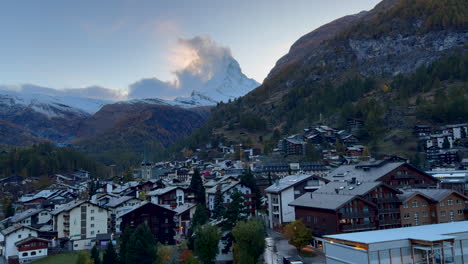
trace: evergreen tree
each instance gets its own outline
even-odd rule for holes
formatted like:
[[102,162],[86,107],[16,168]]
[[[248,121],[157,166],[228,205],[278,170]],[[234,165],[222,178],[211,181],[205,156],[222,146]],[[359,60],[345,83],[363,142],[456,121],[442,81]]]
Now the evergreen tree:
[[209,224],[206,224],[197,229],[195,236],[195,249],[194,253],[202,263],[207,264],[214,264],[215,262],[216,256],[218,252],[218,245],[221,238],[221,234],[218,230],[216,226],[213,226]]
[[94,245],[91,251],[91,259],[93,260],[94,264],[100,264],[101,262],[99,250],[97,249],[96,245]]
[[224,223],[224,229],[227,230],[231,230],[238,221],[243,220],[247,218],[246,209],[244,203],[244,199],[242,193],[241,193],[237,190],[235,190],[231,195],[230,197],[231,201],[229,205],[226,210],[224,217],[226,219]]
[[196,202],[200,204],[205,206],[206,205],[205,198],[205,189],[204,187],[202,178],[198,169],[195,169],[191,179],[190,188],[194,190],[195,192],[195,194]]
[[107,245],[106,249],[103,254],[103,259],[102,264],[114,264],[119,262],[118,260],[118,256],[113,245],[112,241],[109,241],[111,242]]
[[130,239],[132,235],[132,231],[127,226],[124,231],[120,237],[119,254],[119,258],[120,264],[126,264],[127,254],[128,252]]
[[449,149],[450,147],[450,143],[447,137],[445,137],[443,141],[442,148],[445,149]]
[[237,255],[238,263],[247,264],[256,264],[258,260],[263,253],[265,248],[265,238],[266,232],[265,227],[263,223],[260,219],[254,219],[247,221],[241,221],[236,224],[232,231],[235,241],[237,249]]
[[152,264],[156,261],[157,257],[156,250],[156,241],[147,224],[140,224],[132,234],[128,243],[126,257],[126,264]]
[[198,204],[191,222],[191,225],[188,231],[188,248],[192,250],[193,250],[194,246],[194,239],[193,235],[198,227],[202,226],[203,225],[208,222],[209,218],[207,211],[207,209],[202,205]]
[[134,180],[133,174],[131,168],[127,168],[124,172],[122,177],[122,181],[125,183],[129,182]]
[[3,212],[6,218],[13,216],[14,216],[15,212],[15,209],[14,209],[11,197],[5,197],[3,200],[2,204]]
[[224,211],[223,196],[221,190],[221,188],[218,184],[217,189],[215,195],[214,202],[213,215],[212,217],[216,219],[218,219],[222,217],[224,213]]
[[256,180],[251,171],[250,168],[246,170],[241,174],[240,179],[241,183],[250,188],[252,192],[255,196],[254,198],[255,200],[255,205],[258,210],[261,206],[261,194],[256,182]]

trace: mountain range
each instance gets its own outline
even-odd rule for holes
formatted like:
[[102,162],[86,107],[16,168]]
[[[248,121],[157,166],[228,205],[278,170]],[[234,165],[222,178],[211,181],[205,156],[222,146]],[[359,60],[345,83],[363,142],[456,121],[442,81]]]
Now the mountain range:
[[[211,78],[203,82],[197,82],[196,89],[189,95],[171,100],[156,98],[137,98],[127,99],[123,93],[100,87],[91,87],[82,89],[58,90],[32,85],[25,85],[17,87],[0,86],[0,144],[17,145],[27,145],[46,141],[50,141],[60,145],[73,144],[78,148],[88,153],[92,153],[111,163],[111,157],[117,148],[121,154],[125,151],[129,152],[130,160],[134,161],[142,157],[145,148],[163,148],[190,134],[192,130],[201,126],[210,113],[210,108],[221,102],[227,102],[244,95],[259,85],[255,80],[249,78],[243,74],[237,61],[232,56],[228,55],[221,60],[220,66]],[[112,100],[96,99],[100,97],[108,98]],[[146,87],[146,89],[157,89],[157,87]]]

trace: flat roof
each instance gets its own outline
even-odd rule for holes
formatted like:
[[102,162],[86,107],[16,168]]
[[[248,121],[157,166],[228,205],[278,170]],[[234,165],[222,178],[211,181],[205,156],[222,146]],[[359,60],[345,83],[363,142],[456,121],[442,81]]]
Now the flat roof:
[[455,222],[438,224],[418,226],[399,228],[371,231],[342,234],[323,236],[326,238],[341,240],[360,243],[368,244],[391,241],[411,239],[429,241],[436,241],[455,238],[449,234],[468,232],[468,221],[461,221],[459,222]]

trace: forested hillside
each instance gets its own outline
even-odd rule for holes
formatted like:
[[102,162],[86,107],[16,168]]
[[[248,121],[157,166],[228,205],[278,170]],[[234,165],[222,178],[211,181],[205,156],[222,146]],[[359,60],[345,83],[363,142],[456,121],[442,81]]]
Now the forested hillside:
[[77,169],[83,169],[88,171],[93,175],[99,177],[103,177],[107,176],[107,170],[105,166],[84,155],[69,148],[59,148],[47,143],[44,143],[25,148],[5,147],[0,147],[0,177],[5,177],[17,175],[21,176],[25,178],[31,177],[48,176],[57,173],[72,172]]

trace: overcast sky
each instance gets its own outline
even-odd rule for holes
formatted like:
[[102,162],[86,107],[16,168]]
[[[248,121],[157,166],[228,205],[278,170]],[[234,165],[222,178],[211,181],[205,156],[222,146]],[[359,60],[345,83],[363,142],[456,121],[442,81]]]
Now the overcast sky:
[[147,0],[86,0],[72,1],[54,0],[28,1],[0,1],[0,85],[15,85],[27,83],[56,88],[76,88],[96,85],[116,89],[126,89],[129,85],[145,78],[155,78],[167,82],[175,81],[174,72],[184,67],[193,55],[179,48],[180,39],[188,39],[198,36],[210,38],[219,45],[229,49],[247,76],[262,82],[277,60],[284,55],[298,38],[318,27],[337,18],[373,8],[380,1],[374,0],[222,0],[151,1]]

